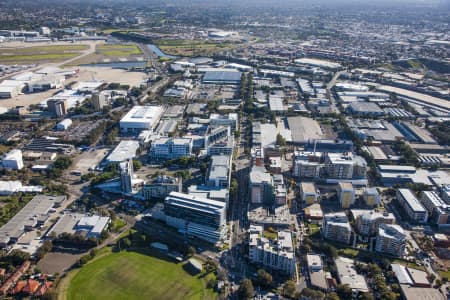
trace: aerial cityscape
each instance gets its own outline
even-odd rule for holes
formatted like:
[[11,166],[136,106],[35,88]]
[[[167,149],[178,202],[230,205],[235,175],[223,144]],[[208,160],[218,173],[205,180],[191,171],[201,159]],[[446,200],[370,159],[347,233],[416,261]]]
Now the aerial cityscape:
[[0,299],[150,299],[161,300],[196,299],[427,300],[450,300],[450,2],[446,0],[285,0],[168,0],[15,0],[0,0]]

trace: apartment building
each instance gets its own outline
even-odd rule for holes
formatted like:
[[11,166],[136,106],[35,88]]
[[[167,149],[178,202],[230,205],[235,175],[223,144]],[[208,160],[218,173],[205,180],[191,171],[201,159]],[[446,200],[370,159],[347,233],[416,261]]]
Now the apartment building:
[[158,139],[153,142],[150,151],[150,157],[153,159],[174,159],[179,158],[185,156],[191,156],[192,154],[193,140],[190,138],[168,138],[164,137]]
[[382,213],[371,210],[353,210],[352,208],[351,212],[355,220],[355,228],[359,234],[365,237],[373,236],[377,234],[379,226],[382,224],[395,224],[395,216],[391,213],[386,212]]
[[291,275],[295,274],[296,263],[295,256],[295,252],[292,237],[292,233],[289,231],[279,231],[276,240],[270,240],[263,237],[263,226],[255,225],[251,225],[249,230],[250,234],[249,239],[249,257],[252,262],[274,270],[282,272]]
[[146,182],[143,187],[142,193],[145,200],[154,200],[163,199],[167,196],[172,192],[182,192],[182,182],[181,178],[172,177],[168,176],[159,176],[150,182]]
[[432,191],[424,191],[421,195],[421,200],[423,205],[427,210],[429,215],[429,219],[431,223],[441,226],[449,225],[450,205],[441,198],[436,192]]
[[314,203],[318,202],[319,196],[316,189],[315,184],[310,182],[302,182],[300,185],[300,194],[302,202],[308,205],[314,204]]
[[411,190],[402,188],[403,189],[398,189],[396,194],[399,205],[401,206],[411,222],[416,223],[426,223],[428,219],[428,212],[416,197]]
[[273,181],[272,176],[268,173],[264,167],[254,166],[250,173],[250,178],[249,182],[251,195],[251,203],[256,204],[268,203],[272,203],[274,199],[274,194]]
[[377,235],[376,240],[376,244],[375,249],[377,252],[386,253],[392,255],[401,257],[405,254],[406,242],[406,236],[403,229],[399,225],[385,224],[380,224]]
[[322,228],[322,233],[325,239],[333,240],[342,243],[349,244],[351,236],[351,227],[348,218],[344,212],[337,212],[333,213],[325,214],[323,219]]
[[131,193],[132,191],[133,186],[132,182],[133,176],[133,163],[131,159],[120,163],[119,166],[120,181],[121,189],[123,193]]
[[338,184],[337,191],[340,203],[342,208],[346,209],[350,208],[350,206],[354,204],[355,200],[355,192],[351,183],[345,182],[341,182]]
[[164,205],[164,212],[167,225],[174,227],[184,232],[189,235],[194,236],[212,243],[216,243],[224,237],[226,232],[226,203],[192,195],[176,192],[172,192],[165,198]]
[[211,186],[227,188],[229,187],[230,180],[231,164],[231,157],[227,155],[212,155],[211,159],[206,185]]
[[366,188],[364,191],[364,195],[363,193],[364,200],[367,206],[371,206],[374,207],[379,205],[380,201],[380,196],[376,188]]

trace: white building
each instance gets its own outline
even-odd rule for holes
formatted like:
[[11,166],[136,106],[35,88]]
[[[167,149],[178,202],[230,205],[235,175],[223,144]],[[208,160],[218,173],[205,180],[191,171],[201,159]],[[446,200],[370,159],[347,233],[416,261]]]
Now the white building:
[[92,216],[85,216],[80,219],[80,220],[75,227],[77,231],[86,231],[87,233],[87,237],[91,237],[98,238],[103,231],[107,228],[110,222],[110,217]]
[[5,80],[0,83],[0,98],[12,98],[16,96],[20,93],[21,93],[25,86],[25,82],[18,80]]
[[367,165],[366,161],[362,157],[354,155],[344,152],[346,153],[327,153],[325,160],[325,167],[328,178],[339,179],[365,178],[366,175]]
[[302,182],[300,185],[300,193],[302,202],[308,205],[314,204],[314,203],[318,202],[318,198],[319,196],[316,189],[315,184],[311,182]]
[[428,219],[428,213],[427,211],[416,197],[411,190],[407,189],[398,189],[396,194],[397,196],[397,200],[400,205],[403,209],[403,210],[407,215],[410,220],[415,223],[426,223]]
[[339,282],[344,285],[348,285],[352,290],[354,294],[364,293],[369,291],[367,284],[363,275],[358,274],[355,268],[355,262],[350,259],[342,257],[335,258],[335,263]]
[[215,114],[211,114],[210,117],[210,123],[211,125],[215,125],[230,126],[233,131],[237,128],[238,120],[238,114],[236,113],[230,113],[227,115]]
[[251,203],[256,204],[268,203],[273,201],[274,195],[273,184],[273,180],[271,174],[267,172],[264,167],[254,166],[251,171],[249,176],[250,178],[249,182],[251,195]]
[[405,254],[406,242],[406,236],[403,229],[398,225],[380,224],[376,240],[376,245],[375,250],[378,252],[385,253],[400,257]]
[[22,169],[24,166],[22,156],[22,151],[17,149],[13,149],[15,150],[12,150],[4,156],[2,162],[2,166],[7,169],[18,170]]
[[226,233],[226,203],[183,193],[171,192],[164,202],[164,212],[167,224],[180,230],[188,235],[197,237],[212,243],[215,243],[223,239]]
[[208,174],[207,183],[208,186],[223,187],[228,189],[230,181],[231,163],[231,158],[227,155],[215,155],[211,157],[211,161]]
[[367,206],[378,206],[380,201],[380,196],[376,188],[366,188],[364,192],[364,200]]
[[126,160],[128,161],[121,162],[119,165],[119,169],[120,179],[121,189],[123,193],[131,193],[133,185],[132,186],[133,172],[133,165],[132,160]]
[[144,130],[148,130],[153,131],[157,126],[164,112],[163,107],[159,106],[134,106],[120,121],[120,129],[122,133],[127,134],[135,134],[140,132]]
[[119,163],[125,161],[129,159],[133,159],[136,155],[136,153],[140,146],[138,141],[128,140],[122,140],[114,149],[109,155],[106,159],[107,164],[108,163]]
[[348,218],[344,212],[337,212],[333,213],[325,214],[323,219],[322,228],[322,233],[325,239],[333,240],[342,243],[349,244],[351,236],[351,227]]
[[150,156],[155,159],[174,159],[186,156],[192,156],[193,138],[168,138],[164,137],[156,140],[152,143],[150,151]]
[[423,191],[421,197],[422,203],[427,210],[429,215],[430,222],[439,226],[449,226],[450,205],[440,197],[437,192],[431,191]]
[[25,193],[37,193],[42,192],[43,188],[42,186],[25,186],[19,181],[6,181],[0,180],[0,195],[9,195],[20,192]]
[[56,129],[59,131],[64,131],[68,129],[72,124],[72,120],[70,119],[65,119],[61,121],[56,125]]
[[320,255],[314,254],[307,254],[307,260],[308,268],[310,272],[317,272],[322,270],[323,269],[323,265],[322,260]]
[[345,182],[339,182],[337,189],[339,200],[342,208],[348,208],[355,203],[355,192],[351,183]]
[[351,212],[355,221],[355,226],[358,233],[363,236],[374,236],[378,231],[380,224],[395,224],[395,216],[391,213],[386,212],[382,213],[371,210],[362,210],[352,209]]
[[277,235],[277,239],[273,241],[263,237],[263,226],[255,225],[251,225],[249,230],[250,234],[249,239],[249,258],[254,263],[260,264],[271,269],[283,272],[291,275],[295,274],[295,263],[296,265],[294,246],[293,247],[292,235],[290,231],[279,231]]

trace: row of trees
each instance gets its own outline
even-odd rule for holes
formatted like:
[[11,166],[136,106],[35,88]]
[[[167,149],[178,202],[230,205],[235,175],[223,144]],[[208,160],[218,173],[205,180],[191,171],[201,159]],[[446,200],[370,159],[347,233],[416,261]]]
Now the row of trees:
[[400,162],[404,163],[417,164],[418,162],[418,156],[414,150],[407,144],[403,141],[399,139],[397,139],[392,145],[393,150],[402,155],[402,161]]

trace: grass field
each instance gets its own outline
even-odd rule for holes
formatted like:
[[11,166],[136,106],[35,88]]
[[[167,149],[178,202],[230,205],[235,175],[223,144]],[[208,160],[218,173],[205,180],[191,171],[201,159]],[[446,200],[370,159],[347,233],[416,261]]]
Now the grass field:
[[417,269],[422,271],[426,271],[426,268],[423,266],[418,265],[415,263],[407,261],[400,259],[395,259],[391,262],[393,263],[400,264],[410,268]]
[[277,240],[278,234],[275,232],[270,231],[266,230],[264,231],[263,232],[263,237],[264,237],[271,240]]
[[227,50],[233,48],[233,44],[229,43],[217,43],[205,41],[197,40],[166,40],[162,39],[160,40],[155,40],[154,43],[165,53],[170,55],[183,56],[206,55],[214,54],[214,53]]
[[439,274],[442,278],[447,277],[445,278],[450,279],[450,270],[446,270],[448,271],[439,271]]
[[119,232],[120,230],[121,229],[126,226],[126,222],[123,220],[119,218],[116,218],[112,223],[110,226],[111,231],[115,232]]
[[106,44],[104,45],[97,45],[96,50],[96,52],[100,55],[102,55],[108,57],[126,57],[134,55],[138,55],[142,54],[141,50],[139,49],[137,45],[131,44]]
[[309,229],[309,234],[312,236],[318,233],[319,233],[320,229],[318,225],[316,224],[310,224],[308,225]]
[[83,267],[74,275],[69,273],[68,278],[70,282],[64,297],[61,298],[70,300],[79,299],[156,299],[160,300],[185,299],[217,299],[216,294],[210,289],[207,290],[205,280],[201,275],[193,276],[184,271],[182,264],[176,264],[165,260],[139,253],[122,251],[122,252],[108,254],[97,259]]
[[33,63],[52,62],[56,62],[66,60],[75,57],[81,53],[81,51],[85,50],[89,47],[86,45],[54,45],[50,46],[37,46],[18,48],[0,48],[0,64],[28,64]]

